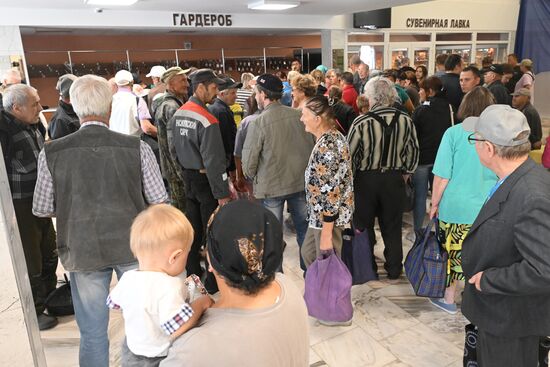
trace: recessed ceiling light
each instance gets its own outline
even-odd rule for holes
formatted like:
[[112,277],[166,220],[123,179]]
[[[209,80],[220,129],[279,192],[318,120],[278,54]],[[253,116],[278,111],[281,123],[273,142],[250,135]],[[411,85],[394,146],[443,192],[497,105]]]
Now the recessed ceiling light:
[[262,0],[260,1],[256,1],[248,4],[248,8],[254,10],[284,10],[296,7],[300,5],[300,1],[268,0]]
[[101,6],[129,6],[135,4],[135,3],[140,0],[84,0],[84,3],[88,5]]

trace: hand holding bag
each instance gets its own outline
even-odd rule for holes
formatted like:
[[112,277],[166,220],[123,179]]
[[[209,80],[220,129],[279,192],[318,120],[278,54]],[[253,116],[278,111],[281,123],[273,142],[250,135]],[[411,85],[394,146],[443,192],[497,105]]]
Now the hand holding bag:
[[355,285],[363,284],[372,280],[378,280],[378,276],[374,269],[373,264],[374,258],[367,231],[360,231],[356,229],[346,229],[343,231],[342,260],[349,270],[352,276],[352,284]]
[[431,231],[432,227],[435,223],[437,232],[438,226],[438,221],[435,217],[417,238],[413,246],[407,255],[404,265],[407,277],[413,288],[417,296],[440,298],[444,296],[446,282],[448,253],[443,249],[438,240],[437,234]]
[[334,250],[322,251],[320,256],[311,264],[307,270],[305,280],[305,292],[304,296],[309,315],[319,320],[331,322],[347,322],[351,320],[353,315],[353,307],[351,301],[351,295],[352,277],[345,264],[339,259]]

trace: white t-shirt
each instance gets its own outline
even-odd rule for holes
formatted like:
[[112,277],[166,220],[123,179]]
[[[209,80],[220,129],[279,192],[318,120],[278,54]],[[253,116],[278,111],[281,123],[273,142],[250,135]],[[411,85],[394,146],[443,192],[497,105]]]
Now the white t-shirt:
[[138,103],[139,99],[133,94],[131,92],[123,91],[119,91],[113,95],[112,107],[109,125],[110,129],[114,131],[128,135],[140,136],[142,132],[138,116]]
[[184,283],[184,279],[173,277],[161,272],[156,272],[133,270],[125,273],[110,294],[107,300],[108,307],[122,310],[125,322],[125,329],[128,348],[134,354],[147,357],[159,357],[166,356],[170,343],[169,336],[192,317],[193,312],[190,305],[186,302],[187,288]]

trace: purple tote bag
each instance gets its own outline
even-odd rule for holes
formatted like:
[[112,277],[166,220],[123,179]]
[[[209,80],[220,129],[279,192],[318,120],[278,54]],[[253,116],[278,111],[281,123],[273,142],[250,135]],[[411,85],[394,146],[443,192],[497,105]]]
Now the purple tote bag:
[[346,265],[339,259],[334,250],[322,252],[322,253],[310,266],[307,270],[305,280],[305,292],[304,296],[309,315],[320,320],[334,322],[345,322],[351,320],[353,315],[353,307],[351,301],[351,295],[352,277]]

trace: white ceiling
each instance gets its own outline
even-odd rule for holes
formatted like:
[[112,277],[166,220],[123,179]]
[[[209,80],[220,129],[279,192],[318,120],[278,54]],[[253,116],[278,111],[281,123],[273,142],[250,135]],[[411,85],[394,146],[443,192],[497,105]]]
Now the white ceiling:
[[[188,0],[141,0],[136,4],[130,7],[110,7],[114,10],[145,11],[201,12],[246,14],[265,14],[270,12],[249,10],[247,4],[258,0],[210,0],[206,1]],[[338,15],[408,4],[421,2],[430,0],[301,0],[301,5],[296,8],[276,13],[285,14],[326,15]],[[72,9],[78,10],[89,9],[92,13],[95,6],[85,5],[83,0],[0,0],[0,8],[57,9],[67,10]],[[104,7],[105,11],[109,11],[108,7]]]

